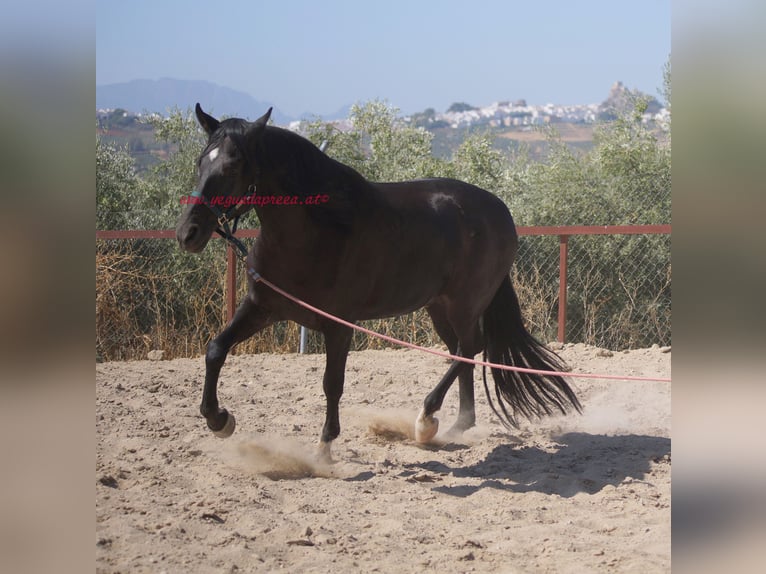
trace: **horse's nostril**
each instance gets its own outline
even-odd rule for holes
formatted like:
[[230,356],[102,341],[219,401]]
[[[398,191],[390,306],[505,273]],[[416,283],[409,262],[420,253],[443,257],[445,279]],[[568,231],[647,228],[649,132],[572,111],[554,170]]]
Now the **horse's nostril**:
[[197,225],[190,225],[187,230],[185,238],[185,242],[189,242],[194,240],[194,239],[197,235],[199,231],[199,226]]

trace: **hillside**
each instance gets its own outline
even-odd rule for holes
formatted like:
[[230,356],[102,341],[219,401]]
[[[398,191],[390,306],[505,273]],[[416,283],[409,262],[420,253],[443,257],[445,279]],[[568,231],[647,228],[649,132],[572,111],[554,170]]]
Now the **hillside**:
[[[577,105],[529,105],[525,100],[499,101],[483,107],[476,107],[463,102],[455,103],[445,112],[439,113],[431,108],[403,119],[410,124],[427,130],[433,134],[433,155],[448,159],[470,133],[487,133],[492,139],[495,147],[510,156],[523,148],[533,160],[545,158],[548,146],[545,126],[553,126],[565,143],[574,149],[587,150],[592,147],[594,127],[600,122],[609,121],[628,110],[641,98],[647,102],[643,122],[662,127],[668,120],[669,113],[657,100],[616,82],[603,102]],[[165,114],[172,109],[191,109],[197,101],[207,102],[206,109],[219,116],[259,117],[272,104],[256,100],[249,95],[207,82],[163,79],[157,81],[143,80],[97,87],[98,131],[105,141],[126,148],[136,160],[139,172],[165,157],[171,148],[155,141],[150,127],[141,121],[136,111]],[[300,122],[282,114],[275,108],[272,117],[276,124],[298,130]],[[332,121],[341,130],[346,129],[348,120]]]
[[[124,110],[119,109],[108,112],[100,112],[97,117],[97,133],[103,141],[120,148],[126,149],[134,159],[137,171],[143,173],[152,166],[165,159],[173,150],[173,146],[156,141],[152,127],[138,116],[130,114]],[[489,133],[495,147],[509,157],[524,146],[531,159],[543,159],[547,153],[548,145],[545,132],[539,129],[528,127],[494,128],[484,127],[466,127],[454,128],[446,126],[430,129],[434,136],[432,144],[434,157],[449,158],[469,134],[476,132]],[[563,141],[575,149],[589,150],[593,143],[594,125],[560,123],[555,126]]]

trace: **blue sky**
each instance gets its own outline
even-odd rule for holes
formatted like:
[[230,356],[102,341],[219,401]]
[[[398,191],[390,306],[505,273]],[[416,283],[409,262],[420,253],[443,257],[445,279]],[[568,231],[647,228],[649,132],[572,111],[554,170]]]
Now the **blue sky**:
[[99,0],[96,5],[96,85],[159,77],[204,80],[249,93],[258,100],[269,101],[289,115],[306,113],[329,114],[350,103],[379,98],[409,114],[430,107],[442,112],[451,104],[462,100],[478,107],[500,100],[526,99],[529,104],[602,102],[615,80],[657,97],[662,85],[662,70],[671,50],[671,0],[645,0],[639,3],[610,0],[513,1],[509,0],[284,0],[272,1],[222,0],[201,2],[196,0]]

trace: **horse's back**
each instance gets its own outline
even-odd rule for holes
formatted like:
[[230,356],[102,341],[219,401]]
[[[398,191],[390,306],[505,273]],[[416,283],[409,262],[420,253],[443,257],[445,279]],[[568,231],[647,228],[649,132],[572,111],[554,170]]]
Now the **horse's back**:
[[460,232],[469,237],[481,236],[508,244],[515,244],[517,240],[514,221],[505,203],[493,194],[477,186],[458,180],[446,178],[432,178],[404,182],[375,184],[386,204],[392,208],[397,217],[405,219],[413,225],[435,226],[437,233],[451,233]]
[[418,206],[438,212],[452,206],[484,216],[499,215],[501,219],[506,218],[512,223],[512,218],[508,209],[502,200],[487,190],[466,182],[449,178],[429,178],[392,183],[380,183],[374,184],[380,191],[382,196],[393,205],[401,207],[410,206]]
[[[373,184],[380,196],[379,208],[366,215],[348,252],[344,267],[365,278],[355,282],[367,285],[359,291],[365,301],[382,301],[388,298],[383,293],[398,293],[404,308],[386,309],[386,314],[402,313],[419,307],[436,297],[464,295],[479,285],[496,285],[508,274],[517,250],[517,238],[513,220],[505,204],[494,195],[478,187],[453,179],[426,179],[397,183]],[[383,309],[369,309],[375,314]]]

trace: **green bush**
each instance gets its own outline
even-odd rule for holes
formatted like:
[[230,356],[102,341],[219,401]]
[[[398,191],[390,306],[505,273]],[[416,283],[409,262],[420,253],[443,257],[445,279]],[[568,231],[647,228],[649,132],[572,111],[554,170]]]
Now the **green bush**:
[[[327,154],[351,166],[373,181],[392,181],[428,177],[452,177],[473,183],[498,195],[509,205],[517,225],[600,225],[670,223],[670,135],[641,123],[642,102],[636,101],[633,111],[597,128],[595,146],[588,152],[576,152],[563,143],[552,128],[547,131],[550,153],[545,161],[533,162],[522,152],[508,160],[492,146],[490,134],[474,133],[465,139],[449,160],[435,158],[431,152],[432,134],[401,120],[396,109],[376,100],[351,109],[351,129],[342,131],[322,121],[304,122],[300,131],[317,145],[328,141]],[[97,338],[103,358],[129,358],[151,348],[165,348],[173,356],[201,353],[207,339],[223,328],[223,249],[212,246],[197,256],[180,252],[174,241],[145,240],[129,242],[97,242]],[[616,349],[670,343],[670,238],[665,236],[571,237],[568,301],[568,339]],[[196,159],[205,140],[191,111],[174,110],[167,119],[152,119],[157,139],[172,144],[177,151],[142,178],[136,176],[127,153],[97,142],[97,228],[172,229],[181,210],[178,199],[193,189],[196,179]],[[555,337],[558,288],[558,243],[555,238],[521,237],[521,249],[513,273],[530,329],[545,341]],[[394,336],[430,345],[438,342],[423,311],[405,317],[371,323],[373,327]],[[246,351],[287,351],[297,349],[298,327],[282,325],[273,327],[239,348]],[[355,349],[381,345],[357,336]],[[309,350],[322,351],[321,339],[312,335]],[[124,337],[110,336],[107,330],[122,328],[130,332]],[[254,213],[241,226],[258,226]],[[150,295],[137,298],[136,292],[143,290]]]

